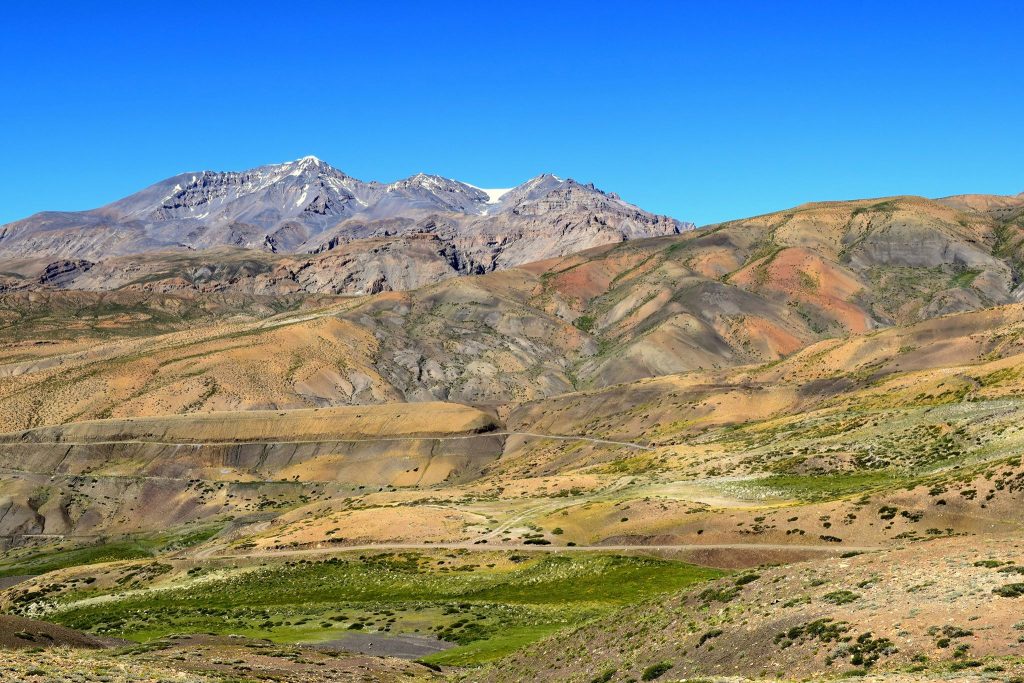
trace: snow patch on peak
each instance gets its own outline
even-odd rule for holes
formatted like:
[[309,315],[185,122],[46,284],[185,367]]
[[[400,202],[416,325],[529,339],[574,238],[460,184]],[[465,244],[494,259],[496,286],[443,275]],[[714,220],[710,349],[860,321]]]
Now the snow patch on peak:
[[488,196],[487,204],[495,204],[500,202],[501,198],[514,188],[502,188],[496,189],[478,188]]
[[496,204],[500,202],[503,196],[515,188],[503,188],[493,189],[483,188],[467,183],[462,183],[470,187],[486,194],[488,198],[486,204]]
[[280,165],[280,167],[283,171],[287,171],[289,176],[301,176],[303,173],[312,172],[314,168],[316,173],[321,173],[327,165],[317,157],[311,155]]
[[311,167],[319,168],[327,164],[315,156],[309,155],[292,161],[288,161],[276,166],[281,170],[290,171],[289,175],[294,176],[298,176],[305,170]]

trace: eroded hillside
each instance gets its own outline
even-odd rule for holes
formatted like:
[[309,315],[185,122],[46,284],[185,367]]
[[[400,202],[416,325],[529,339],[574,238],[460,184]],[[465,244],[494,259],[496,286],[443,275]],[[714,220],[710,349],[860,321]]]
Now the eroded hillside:
[[[145,644],[136,649],[70,655],[51,649],[39,664],[57,673],[129,656],[132,674],[216,680],[257,671],[286,680],[311,680],[316,671],[389,680],[770,680],[855,674],[892,682],[972,675],[982,681],[1019,676],[1019,539],[1024,517],[1024,304],[1017,303],[1020,214],[1013,199],[967,196],[934,201],[911,197],[817,204],[670,237],[625,242],[476,277],[452,277],[414,289],[344,297],[263,286],[281,257],[226,251],[220,269],[194,270],[210,253],[174,257],[175,288],[158,263],[135,282],[117,280],[104,292],[61,289],[62,271],[44,286],[18,284],[0,298],[3,326],[0,350],[1,577],[13,577],[0,596],[5,611],[61,624],[79,639],[126,638]],[[422,664],[331,653],[334,649],[389,654],[408,646]],[[10,654],[6,665],[21,673],[25,659]],[[217,653],[212,666],[195,652]]]
[[[507,406],[573,391],[687,371],[720,369],[779,360],[824,339],[866,334],[887,327],[1016,301],[1019,216],[1004,217],[918,198],[903,197],[886,200],[818,204],[666,238],[609,245],[566,258],[479,277],[451,279],[419,289],[371,296],[309,299],[266,294],[264,288],[240,285],[245,295],[228,288],[214,296],[185,292],[149,296],[133,286],[103,295],[45,289],[37,295],[17,290],[4,295],[6,354],[0,373],[9,378],[0,394],[8,429],[94,417],[432,400]],[[276,313],[297,306],[300,300],[304,314]]]

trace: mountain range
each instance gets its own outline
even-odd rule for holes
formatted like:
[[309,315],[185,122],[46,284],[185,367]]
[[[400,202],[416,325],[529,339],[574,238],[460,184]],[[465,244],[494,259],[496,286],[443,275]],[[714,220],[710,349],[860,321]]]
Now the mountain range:
[[645,212],[593,187],[545,175],[508,190],[487,190],[429,175],[387,184],[359,182],[312,158],[246,172],[184,174],[93,212],[41,214],[3,227],[0,260],[0,580],[0,646],[0,665],[20,679],[76,680],[113,662],[128,680],[428,681],[690,681],[869,680],[883,682],[1022,680],[1024,473],[1024,195],[901,196],[811,203],[700,228]]
[[[647,212],[593,186],[543,173],[514,188],[489,190],[439,176],[420,174],[393,183],[363,182],[310,155],[292,162],[265,166],[241,172],[202,172],[177,175],[101,208],[79,212],[44,212],[0,227],[0,259],[26,261],[16,270],[49,283],[66,284],[110,258],[134,256],[119,262],[145,271],[145,255],[156,253],[183,254],[219,248],[236,248],[272,254],[315,256],[333,251],[332,258],[312,261],[326,291],[357,293],[410,288],[451,275],[484,273],[612,242],[681,233],[694,225]],[[102,282],[120,281],[109,273],[103,273]]]
[[[180,347],[133,348],[128,358],[92,359],[80,370],[66,358],[58,368],[66,384],[51,386],[32,355],[9,367],[11,393],[0,396],[8,426],[137,412],[151,403],[171,412],[305,407],[402,401],[446,400],[511,408],[520,402],[688,371],[714,371],[755,363],[775,362],[817,342],[1018,302],[1024,298],[1024,197],[929,200],[911,196],[813,204],[665,236],[611,243],[474,277],[427,266],[439,242],[433,237],[363,239],[316,254],[291,255],[236,248],[115,256],[81,270],[56,270],[51,262],[41,279],[10,276],[6,324],[29,331],[46,314],[58,325],[94,325],[118,327],[137,316],[139,332],[172,331],[185,320],[208,322],[188,329],[187,348],[203,361],[181,364],[171,362]],[[281,328],[250,328],[244,353],[223,342],[224,324],[296,307],[324,306],[329,311]],[[291,348],[291,357],[267,358],[278,347]],[[328,298],[339,291],[348,294],[340,303]],[[90,390],[72,379],[81,371]]]

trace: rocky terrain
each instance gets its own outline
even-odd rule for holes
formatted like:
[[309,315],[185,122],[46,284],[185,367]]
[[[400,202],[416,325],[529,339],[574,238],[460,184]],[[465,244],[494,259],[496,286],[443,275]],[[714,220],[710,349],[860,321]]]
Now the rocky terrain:
[[[907,674],[938,668],[945,669],[953,680],[1014,680],[1021,674],[1020,653],[1024,631],[1018,601],[1006,588],[1019,574],[998,570],[1002,567],[1017,568],[1021,561],[1020,543],[940,541],[908,549],[746,572],[660,604],[649,604],[626,619],[616,615],[542,642],[472,680],[532,680],[587,681],[606,676],[608,681],[640,678],[653,667],[662,667],[670,681],[710,676],[772,677],[783,680],[825,676],[861,676],[874,669],[903,667]],[[1005,664],[997,658],[1012,655]]]
[[[43,222],[6,232],[0,310],[0,629],[6,638],[0,666],[13,680],[389,680],[752,681],[857,678],[876,681],[1021,680],[1024,401],[1024,196],[966,195],[935,200],[907,197],[820,203],[688,231],[586,186],[545,176],[502,194],[423,175],[389,185],[362,183],[309,159],[247,173],[183,176],[93,213],[48,219],[60,254],[29,254]],[[260,227],[242,242],[225,239],[241,222]],[[323,182],[303,207],[294,206],[304,182]],[[147,240],[188,233],[194,249]],[[96,229],[71,230],[65,220],[95,221]]]
[[240,681],[271,680],[283,683],[326,683],[338,681],[360,681],[387,683],[398,681],[438,681],[443,680],[427,667],[392,658],[374,657],[283,646],[266,641],[237,638],[183,637],[143,646],[122,646],[99,650],[85,650],[73,647],[37,647],[29,653],[24,649],[0,650],[0,669],[10,683],[44,683],[54,681],[74,681],[82,683],[236,683]]
[[[1021,214],[998,216],[920,198],[817,204],[668,237],[621,242],[482,276],[452,278],[410,291],[357,296],[308,295],[291,279],[281,295],[265,285],[275,256],[249,251],[207,252],[221,264],[199,267],[193,256],[181,255],[172,272],[152,273],[102,294],[34,285],[0,294],[0,319],[11,342],[0,351],[0,375],[11,378],[0,389],[0,425],[9,429],[95,417],[433,400],[488,405],[496,409],[568,392],[690,371],[710,371],[780,360],[817,342],[1015,302],[1019,298]],[[85,275],[107,273],[98,266]]]
[[[164,292],[195,288],[204,291],[226,289],[279,294],[291,292],[363,294],[415,288],[452,276],[484,273],[608,243],[680,233],[693,225],[651,214],[593,186],[544,174],[510,189],[484,190],[458,181],[422,174],[388,184],[359,181],[312,156],[295,161],[238,172],[205,172],[177,175],[99,209],[81,212],[45,212],[0,227],[0,272],[16,275],[3,286],[14,287],[23,279],[54,287],[103,290],[131,286]],[[225,246],[245,250],[240,254],[225,254]]]

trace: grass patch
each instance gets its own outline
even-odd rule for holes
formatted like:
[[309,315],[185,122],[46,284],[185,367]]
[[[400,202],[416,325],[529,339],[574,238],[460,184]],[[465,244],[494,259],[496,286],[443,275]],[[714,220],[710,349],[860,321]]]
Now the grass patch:
[[103,542],[93,545],[70,548],[56,548],[41,550],[31,550],[22,555],[9,553],[0,562],[0,577],[31,575],[36,575],[69,567],[152,557],[162,552],[178,550],[200,544],[215,535],[221,529],[220,524],[154,536],[134,536]]
[[110,601],[78,603],[77,599],[98,595],[100,591],[64,593],[56,599],[62,604],[46,618],[72,627],[144,642],[174,633],[233,633],[283,642],[327,641],[354,629],[366,632],[431,634],[462,646],[427,658],[432,664],[473,664],[496,658],[563,628],[578,625],[616,609],[721,576],[723,572],[672,561],[608,555],[561,556],[494,553],[409,553],[281,563],[254,569],[232,570],[214,578],[188,582],[175,588],[119,594],[113,589]]
[[494,637],[474,642],[421,658],[425,662],[442,666],[472,666],[502,657],[554,633],[564,627],[560,624],[553,623],[509,628]]
[[573,321],[573,325],[582,331],[589,332],[594,328],[596,321],[593,316],[584,315],[577,318]]
[[906,476],[886,470],[877,470],[866,472],[834,473],[826,476],[808,475],[778,475],[752,481],[748,483],[762,489],[767,489],[781,496],[811,502],[831,500],[888,488],[898,488],[906,485],[909,480]]
[[953,276],[950,283],[952,287],[964,288],[968,288],[982,271],[970,269],[967,269],[957,273]]
[[81,565],[87,565],[113,561],[137,559],[151,556],[150,549],[139,543],[131,541],[123,541],[93,546],[36,552],[20,558],[0,563],[0,576],[36,575],[60,569]]

